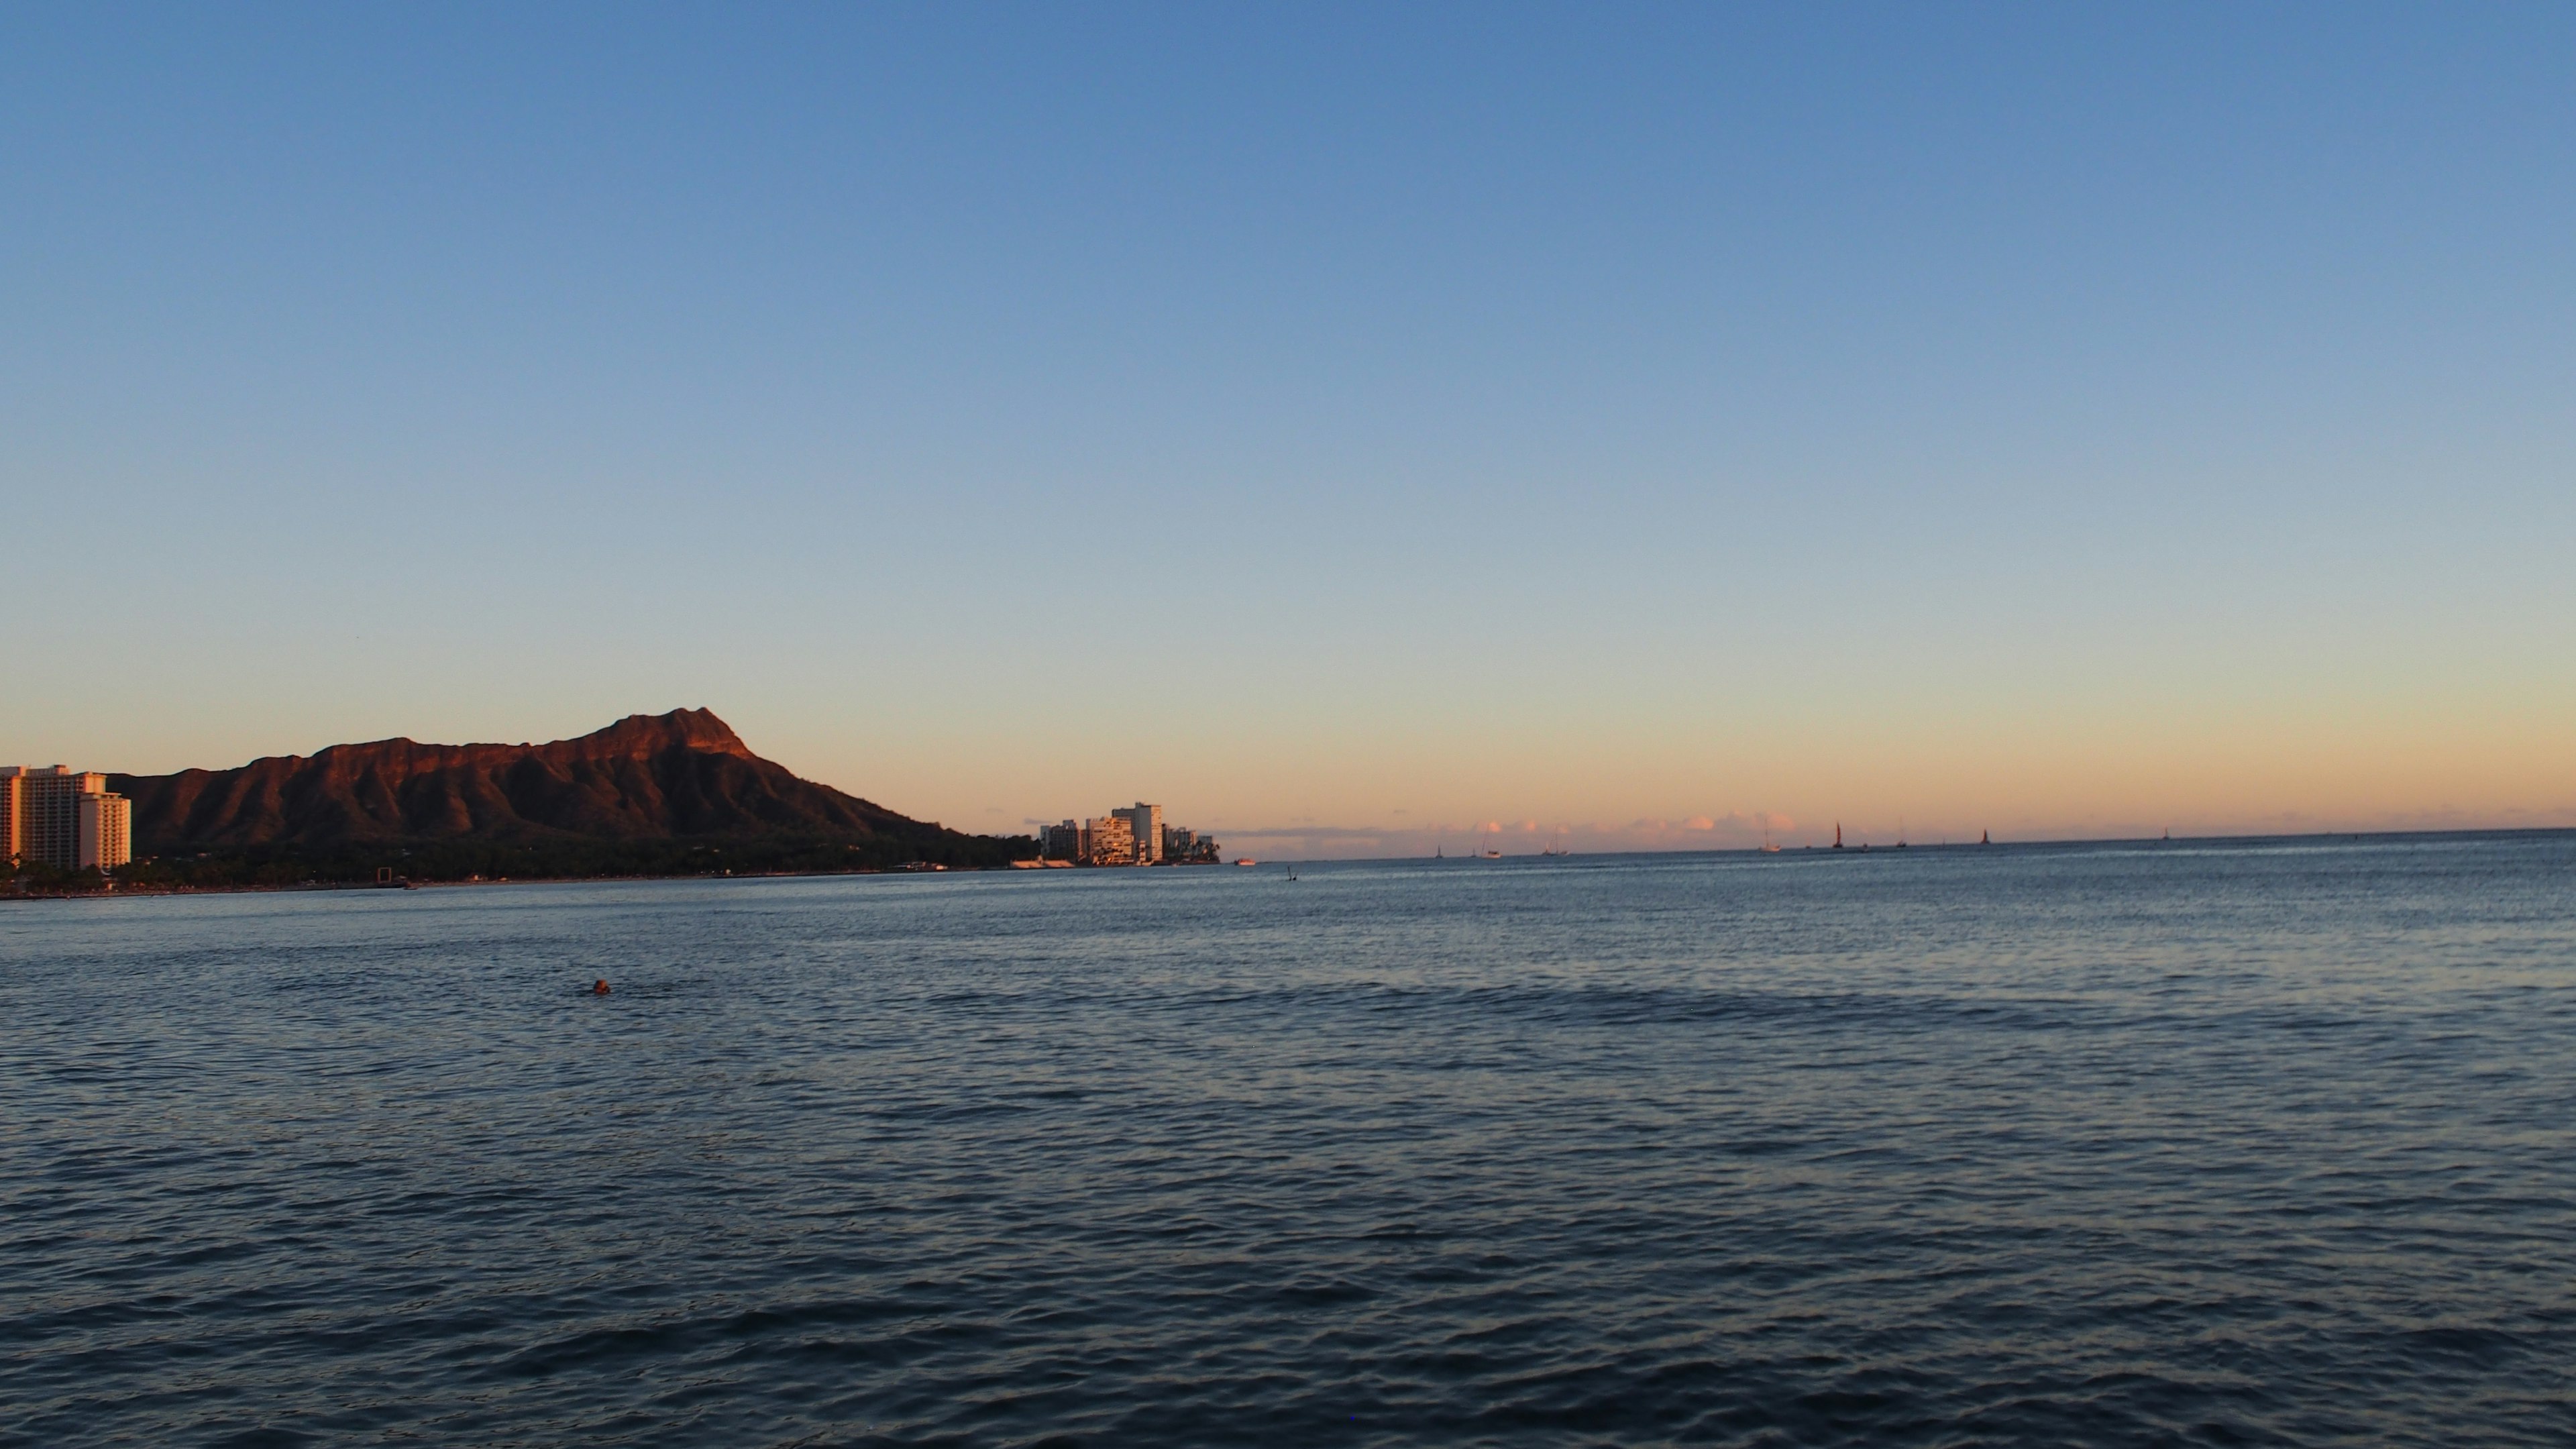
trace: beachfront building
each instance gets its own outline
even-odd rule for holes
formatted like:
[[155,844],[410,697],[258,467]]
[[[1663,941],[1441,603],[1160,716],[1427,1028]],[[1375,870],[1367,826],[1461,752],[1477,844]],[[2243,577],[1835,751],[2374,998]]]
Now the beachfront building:
[[68,869],[87,867],[111,869],[131,859],[131,817],[129,801],[107,789],[107,776],[97,772],[75,772],[60,764],[45,768],[13,766],[0,767],[0,858]]
[[1129,866],[1143,863],[1137,856],[1135,835],[1130,821],[1124,812],[1113,811],[1109,815],[1087,821],[1084,828],[1084,853],[1080,858],[1084,864],[1099,866]]
[[110,871],[131,861],[131,803],[119,794],[103,791],[81,794],[77,803],[75,864],[79,867]]
[[1130,808],[1111,812],[1111,816],[1126,820],[1138,864],[1156,864],[1162,860],[1162,811],[1160,806],[1139,802]]
[[1217,859],[1218,843],[1191,830],[1163,825],[1161,806],[1140,802],[1131,807],[1111,810],[1104,816],[1079,822],[1070,819],[1039,829],[1040,858],[1096,866],[1123,866],[1213,862]]

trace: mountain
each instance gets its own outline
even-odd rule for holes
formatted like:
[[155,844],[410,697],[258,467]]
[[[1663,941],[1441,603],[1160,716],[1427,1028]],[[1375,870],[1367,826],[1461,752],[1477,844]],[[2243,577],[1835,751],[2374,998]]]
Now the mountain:
[[1002,842],[952,832],[804,779],[756,754],[713,712],[685,709],[658,716],[635,715],[586,736],[544,744],[433,745],[398,739],[334,746],[312,755],[264,758],[231,770],[188,770],[165,776],[110,775],[110,787],[132,800],[134,849],[137,857],[209,850],[335,851],[400,842],[486,842],[538,848],[557,843],[739,839],[782,836],[867,843],[870,860],[933,858],[980,857]]

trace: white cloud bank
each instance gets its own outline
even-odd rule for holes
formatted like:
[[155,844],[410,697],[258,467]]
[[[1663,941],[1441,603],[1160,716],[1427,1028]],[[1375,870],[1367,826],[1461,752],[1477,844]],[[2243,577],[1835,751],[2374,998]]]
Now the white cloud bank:
[[1446,824],[1367,826],[1239,826],[1209,830],[1232,854],[1296,858],[1417,857],[1440,851],[1461,856],[1491,847],[1513,856],[1557,847],[1577,854],[1757,848],[1768,838],[1787,845],[1797,822],[1772,811],[1730,811],[1677,819],[1641,818],[1624,822],[1548,822],[1530,818],[1513,821],[1494,819]]

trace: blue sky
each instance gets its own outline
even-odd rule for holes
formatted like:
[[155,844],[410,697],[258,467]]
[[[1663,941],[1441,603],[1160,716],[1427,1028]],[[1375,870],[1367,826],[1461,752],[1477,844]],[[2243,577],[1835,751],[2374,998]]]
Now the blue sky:
[[1300,850],[1404,850],[1493,824],[1611,847],[1869,830],[2083,834],[2354,825],[2576,823],[2576,504],[2568,407],[2576,371],[2576,13],[2561,7],[1470,7],[35,9],[0,14],[0,466],[18,611],[0,744],[10,758],[138,770],[224,764],[356,738],[544,739],[683,704],[715,707],[766,754],[904,811],[984,829],[1159,797],[1176,816]]

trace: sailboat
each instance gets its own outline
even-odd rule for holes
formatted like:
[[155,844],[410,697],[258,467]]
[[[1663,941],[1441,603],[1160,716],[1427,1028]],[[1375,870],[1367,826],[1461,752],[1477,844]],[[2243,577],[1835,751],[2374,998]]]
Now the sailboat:
[[1980,845],[1991,845],[1990,832],[1981,830],[1981,834]]
[[1835,826],[1835,836],[1832,849],[1841,850],[1845,848],[1843,843],[1841,830],[1838,820]]
[[1766,829],[1764,833],[1764,840],[1760,849],[1762,853],[1779,853],[1779,847],[1770,840],[1770,832]]

